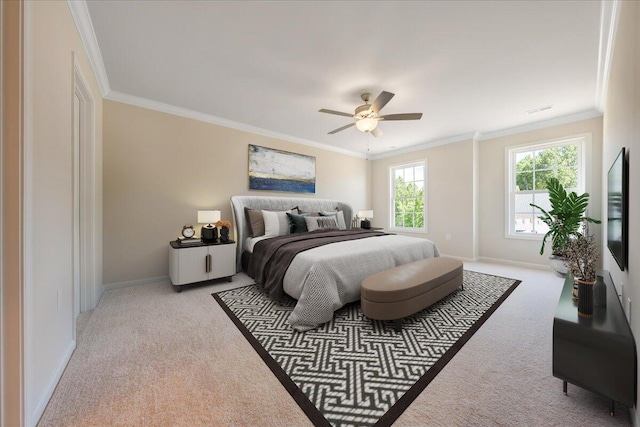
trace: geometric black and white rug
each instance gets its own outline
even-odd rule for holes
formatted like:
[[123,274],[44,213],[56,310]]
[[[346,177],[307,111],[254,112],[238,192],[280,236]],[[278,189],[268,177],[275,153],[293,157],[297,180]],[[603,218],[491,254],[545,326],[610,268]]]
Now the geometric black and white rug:
[[436,304],[404,320],[401,334],[395,332],[393,322],[373,321],[362,315],[359,302],[350,304],[336,311],[333,320],[311,331],[299,332],[292,329],[287,320],[297,301],[287,297],[280,301],[273,300],[257,284],[213,294],[221,306],[315,425],[354,426],[391,425],[518,285],[521,281],[464,270],[464,290],[458,290]]

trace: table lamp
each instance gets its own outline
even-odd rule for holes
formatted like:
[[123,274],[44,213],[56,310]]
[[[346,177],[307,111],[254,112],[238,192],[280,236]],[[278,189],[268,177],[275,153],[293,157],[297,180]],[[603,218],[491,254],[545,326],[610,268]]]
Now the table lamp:
[[362,229],[369,229],[371,228],[371,224],[368,218],[372,218],[373,216],[373,211],[371,210],[360,210],[358,213],[358,217],[363,218],[360,225]]
[[198,223],[207,224],[201,228],[201,240],[204,242],[215,242],[218,237],[218,231],[214,224],[221,219],[221,214],[219,210],[198,210]]

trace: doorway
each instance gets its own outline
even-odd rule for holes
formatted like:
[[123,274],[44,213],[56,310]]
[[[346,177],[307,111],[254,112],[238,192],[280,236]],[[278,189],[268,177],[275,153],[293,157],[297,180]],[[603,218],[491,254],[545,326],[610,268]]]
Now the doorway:
[[95,104],[82,73],[78,67],[74,56],[73,129],[73,166],[72,170],[73,196],[73,251],[72,255],[73,271],[73,335],[77,333],[76,322],[80,313],[94,309],[100,295],[97,289],[97,279],[95,247],[98,241],[96,234],[96,211],[95,204],[96,200],[95,129]]

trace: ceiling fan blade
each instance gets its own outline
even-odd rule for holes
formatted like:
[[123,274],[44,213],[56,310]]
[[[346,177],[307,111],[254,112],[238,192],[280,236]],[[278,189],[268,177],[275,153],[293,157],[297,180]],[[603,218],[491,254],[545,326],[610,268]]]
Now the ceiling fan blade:
[[421,119],[422,115],[422,113],[403,113],[401,114],[394,114],[379,116],[378,119],[383,120],[417,120]]
[[329,134],[334,134],[355,125],[355,122],[354,122],[336,129],[330,132],[327,133]]
[[349,117],[353,117],[353,114],[349,113],[346,113],[332,110],[324,109],[320,109],[319,112],[320,112],[337,115]]
[[383,132],[381,130],[379,126],[375,127],[370,133],[375,137],[379,137],[383,135]]
[[394,94],[389,92],[384,91],[380,93],[380,94],[373,102],[370,108],[370,111],[377,113],[393,98]]

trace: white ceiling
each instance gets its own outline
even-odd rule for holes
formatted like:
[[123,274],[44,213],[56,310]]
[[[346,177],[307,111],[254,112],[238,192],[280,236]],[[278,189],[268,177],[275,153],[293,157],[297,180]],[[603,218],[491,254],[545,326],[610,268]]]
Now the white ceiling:
[[[148,100],[211,116],[220,122],[301,142],[325,144],[335,148],[374,155],[457,138],[475,132],[486,133],[572,115],[595,114],[602,71],[601,26],[603,3],[594,1],[526,1],[388,2],[194,1],[87,1],[88,10],[106,72],[107,98]],[[383,114],[424,112],[420,121],[380,122],[384,136],[377,138],[362,133],[353,127],[332,136],[326,133],[350,122],[350,118],[318,113],[320,108],[351,112],[361,103],[360,93],[371,92],[375,96],[384,90],[397,94],[383,110]],[[552,104],[551,109],[530,115],[525,111]]]

